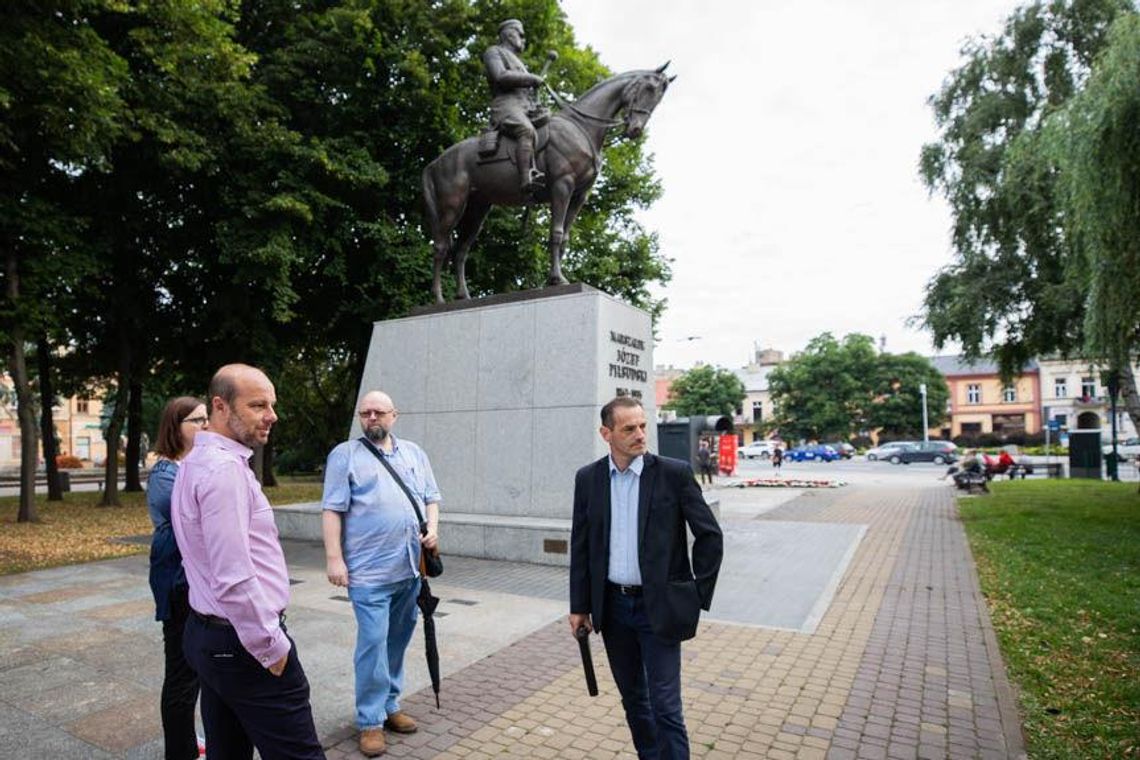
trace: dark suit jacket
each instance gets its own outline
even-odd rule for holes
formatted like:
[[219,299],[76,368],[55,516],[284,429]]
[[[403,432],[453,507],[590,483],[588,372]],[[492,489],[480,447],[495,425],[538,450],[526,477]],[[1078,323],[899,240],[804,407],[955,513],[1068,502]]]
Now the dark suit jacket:
[[[638,553],[645,606],[654,634],[676,642],[695,636],[700,610],[710,607],[723,552],[722,533],[687,463],[646,453],[639,485],[638,527]],[[576,474],[571,545],[570,612],[590,614],[595,631],[605,629],[604,604],[609,557],[611,513],[609,455],[580,469]],[[686,525],[693,535],[692,564],[689,558]]]

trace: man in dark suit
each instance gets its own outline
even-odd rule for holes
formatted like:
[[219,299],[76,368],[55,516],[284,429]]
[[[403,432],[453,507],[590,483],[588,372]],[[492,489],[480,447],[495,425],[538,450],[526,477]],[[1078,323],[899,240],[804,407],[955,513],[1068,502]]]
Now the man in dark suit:
[[[722,534],[688,463],[647,453],[647,425],[644,409],[636,398],[617,397],[602,408],[600,434],[610,447],[610,455],[580,469],[576,474],[571,549],[569,625],[573,633],[583,628],[600,631],[640,760],[688,760],[689,744],[682,712],[680,674],[682,641],[694,637],[701,609],[709,610],[723,551]],[[690,565],[686,525],[694,538]]]

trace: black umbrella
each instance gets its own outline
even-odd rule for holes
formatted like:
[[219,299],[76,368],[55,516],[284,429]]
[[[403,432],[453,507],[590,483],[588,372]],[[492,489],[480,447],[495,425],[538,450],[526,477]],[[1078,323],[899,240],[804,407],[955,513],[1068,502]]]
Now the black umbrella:
[[595,673],[592,661],[589,640],[590,631],[586,626],[582,625],[575,631],[575,636],[579,643],[580,651],[589,696],[598,696],[598,690]]
[[421,577],[421,587],[417,600],[417,604],[423,615],[423,628],[425,640],[425,654],[432,686],[435,696],[437,710],[440,706],[439,697],[440,685],[439,653],[436,637],[435,624],[433,615],[439,604],[440,599],[432,595],[430,586],[426,577]]

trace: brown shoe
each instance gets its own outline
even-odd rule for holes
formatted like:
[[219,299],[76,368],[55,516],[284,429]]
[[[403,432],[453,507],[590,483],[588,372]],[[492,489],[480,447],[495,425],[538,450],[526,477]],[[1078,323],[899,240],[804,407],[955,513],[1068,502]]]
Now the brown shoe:
[[384,727],[393,732],[403,734],[408,734],[415,733],[418,728],[415,720],[402,711],[397,711],[387,717],[384,723]]
[[361,731],[359,738],[359,749],[361,753],[367,757],[375,757],[384,754],[386,750],[386,741],[382,728],[369,728]]

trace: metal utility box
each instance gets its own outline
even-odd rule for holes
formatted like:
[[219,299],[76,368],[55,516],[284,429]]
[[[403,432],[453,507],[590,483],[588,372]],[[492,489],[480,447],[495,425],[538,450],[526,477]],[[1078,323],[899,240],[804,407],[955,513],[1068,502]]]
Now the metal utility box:
[[1080,429],[1069,431],[1069,452],[1070,478],[1079,478],[1102,479],[1102,466],[1101,433],[1099,429]]
[[710,416],[684,417],[668,422],[658,423],[658,454],[685,461],[695,468],[700,434],[709,431],[724,433],[729,433],[733,431],[732,417],[714,415]]

